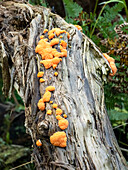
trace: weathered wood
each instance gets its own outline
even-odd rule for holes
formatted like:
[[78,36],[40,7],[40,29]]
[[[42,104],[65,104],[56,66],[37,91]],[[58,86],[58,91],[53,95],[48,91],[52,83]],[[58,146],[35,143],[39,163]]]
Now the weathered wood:
[[[79,169],[83,170],[85,169],[90,170],[109,169],[126,170],[127,168],[126,162],[119,148],[110,123],[107,114],[104,102],[104,92],[103,83],[106,81],[109,70],[110,69],[108,63],[96,45],[87,37],[79,31],[71,24],[66,23],[62,18],[57,15],[53,14],[46,8],[33,6],[26,4],[9,1],[7,2],[1,2],[0,6],[1,18],[0,22],[1,28],[0,36],[1,50],[1,57],[8,57],[9,72],[7,72],[11,78],[11,84],[9,93],[11,94],[12,88],[14,86],[24,101],[25,109],[25,124],[27,131],[31,136],[33,143],[34,150],[32,155],[36,164],[36,168],[40,170],[43,169],[49,170],[58,169],[66,169],[70,170]],[[69,40],[65,38],[68,44],[68,54],[67,58],[63,58],[62,62],[58,65],[57,70],[59,74],[58,77],[53,76],[53,68],[46,70],[40,64],[40,56],[35,53],[35,48],[44,29],[46,28],[50,30],[55,27],[67,30],[71,36]],[[45,88],[52,84],[56,89],[52,95],[52,99],[68,116],[69,126],[65,131],[68,139],[66,148],[61,148],[51,145],[49,138],[55,131],[60,131],[55,118],[55,113],[49,116],[46,113],[38,110],[37,105],[38,101],[44,93]],[[40,84],[36,73],[41,70],[45,71],[44,78],[46,83]],[[35,143],[37,139],[41,139],[43,142],[43,147],[38,148]],[[51,107],[49,103],[46,104],[46,109]]]

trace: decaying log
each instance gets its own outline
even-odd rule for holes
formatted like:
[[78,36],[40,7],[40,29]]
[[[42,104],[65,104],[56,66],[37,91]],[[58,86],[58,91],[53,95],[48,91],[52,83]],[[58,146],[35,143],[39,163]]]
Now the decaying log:
[[[1,61],[6,60],[6,65],[2,62],[4,87],[4,93],[11,95],[11,92],[14,86],[22,98],[25,106],[25,124],[27,132],[31,135],[34,149],[32,155],[36,165],[36,168],[40,170],[43,169],[51,170],[55,169],[82,170],[96,170],[103,169],[108,170],[112,169],[123,170],[127,170],[126,162],[120,150],[116,140],[110,123],[107,114],[104,102],[104,91],[103,84],[106,80],[110,69],[108,62],[103,56],[101,52],[95,44],[75,27],[71,24],[66,23],[62,18],[57,15],[53,14],[47,9],[43,7],[38,7],[11,1],[4,2],[0,2],[0,11],[1,15],[0,20],[0,39]],[[67,31],[70,35],[70,39],[66,40],[68,43],[68,56],[62,60],[57,67],[58,77],[53,76],[54,72],[53,68],[47,69],[40,65],[40,55],[35,53],[35,48],[44,29],[46,28],[49,30],[56,27],[58,27]],[[45,111],[40,111],[37,107],[37,103],[44,93],[46,87],[51,84],[55,87],[55,91],[52,95],[51,101],[52,100],[68,115],[69,127],[65,130],[67,137],[67,148],[60,148],[52,145],[49,139],[52,134],[60,130],[57,124],[54,111],[52,115],[47,115],[46,110],[52,106],[47,102]],[[41,68],[45,73],[44,75],[45,83],[40,84],[36,74]],[[37,138],[41,140],[43,144],[42,148],[37,148],[36,143]],[[11,82],[9,88],[7,82]]]

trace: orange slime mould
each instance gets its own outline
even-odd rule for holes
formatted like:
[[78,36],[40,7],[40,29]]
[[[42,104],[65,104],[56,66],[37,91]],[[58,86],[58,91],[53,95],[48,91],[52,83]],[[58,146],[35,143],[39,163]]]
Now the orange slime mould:
[[53,46],[57,44],[59,44],[59,39],[57,38],[55,38],[51,40],[50,45]]
[[57,114],[56,119],[59,120],[63,119],[63,117],[59,115],[58,116]]
[[51,92],[47,91],[46,91],[43,96],[43,102],[49,102],[51,97]]
[[103,55],[108,61],[112,70],[112,71],[113,72],[108,75],[113,76],[116,74],[117,70],[115,63],[115,60],[113,58],[109,56],[105,53],[103,53]]
[[49,39],[53,39],[55,35],[56,34],[51,33],[49,36]]
[[44,35],[42,35],[41,34],[40,39],[43,39],[44,37]]
[[39,110],[43,111],[44,109],[45,111],[45,102],[44,104],[43,99],[40,99],[38,102],[37,107],[38,105]]
[[59,131],[55,133],[51,136],[50,137],[50,141],[52,145],[60,147],[66,147],[67,137],[66,138],[66,133],[62,131],[62,132]]
[[65,118],[67,118],[67,115],[65,114],[62,116]]
[[56,72],[55,71],[54,76],[58,76],[58,72]]
[[67,43],[63,40],[62,39],[60,44],[65,50],[67,46]]
[[65,130],[68,126],[69,125],[68,120],[67,120],[63,118],[59,120],[58,125],[60,128],[60,129]]
[[47,113],[49,115],[53,114],[52,113],[52,110],[48,110]]
[[64,112],[62,110],[58,108],[56,111],[56,115],[60,115]]
[[82,29],[83,28],[79,25],[74,25],[77,29],[81,31]]
[[58,106],[58,105],[54,103],[52,106],[52,107],[56,109]]
[[40,139],[36,141],[36,145],[40,147],[41,145],[42,147],[42,143]]
[[44,29],[43,33],[49,32],[48,31],[48,29]]
[[42,72],[38,72],[37,76],[38,78],[43,77],[44,73],[45,72],[40,71]]
[[44,90],[49,91],[54,91],[55,89],[55,87],[53,86],[49,86]]
[[40,79],[40,83],[46,82],[45,81],[45,79],[41,78]]

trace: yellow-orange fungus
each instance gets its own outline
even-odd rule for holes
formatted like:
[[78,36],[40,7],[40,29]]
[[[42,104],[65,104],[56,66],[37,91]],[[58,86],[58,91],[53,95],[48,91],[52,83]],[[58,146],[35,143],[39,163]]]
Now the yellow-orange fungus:
[[54,38],[55,34],[51,33],[49,36],[49,40],[50,39]]
[[66,147],[67,137],[66,138],[66,133],[62,131],[63,132],[58,132],[54,133],[51,137],[50,135],[50,141],[52,145],[60,147]]
[[41,78],[40,79],[40,83],[46,82],[45,81],[45,79]]
[[54,70],[57,66],[57,64],[53,64],[53,68]]
[[52,113],[51,109],[50,111],[49,109],[47,112],[48,115],[51,115]]
[[56,115],[60,115],[64,112],[62,110],[58,108],[57,110],[56,108]]
[[50,45],[53,46],[57,44],[59,44],[59,39],[57,38],[55,38],[51,40]]
[[61,57],[63,55],[54,48],[52,50],[52,55],[54,55],[54,57]]
[[38,78],[43,77],[44,73],[45,72],[38,72],[37,76]]
[[82,27],[78,25],[74,25],[78,30],[82,30]]
[[58,116],[57,114],[56,119],[59,120],[63,119],[59,114]]
[[49,32],[48,31],[48,29],[44,29],[43,33]]
[[42,35],[41,34],[40,39],[43,39],[44,37],[44,35]]
[[70,36],[70,35],[67,31],[67,36],[69,40]]
[[57,64],[61,61],[61,59],[56,57],[52,59],[42,60],[40,61],[41,65],[42,63],[46,69],[48,69],[53,66],[53,68],[56,68]]
[[58,105],[54,103],[52,106],[52,107],[56,109]]
[[62,39],[60,44],[65,50],[67,46],[67,43],[63,40]]
[[67,50],[65,49],[61,46],[60,47],[61,53],[63,57],[67,57]]
[[40,64],[43,64],[46,69],[48,69],[53,66],[52,60],[50,59],[46,59],[48,60],[42,60],[41,59]]
[[43,99],[40,99],[37,105],[40,111],[41,109],[41,111],[45,110],[45,102],[44,104]]
[[56,72],[55,71],[54,76],[58,76],[58,72]]
[[40,147],[41,145],[42,147],[42,143],[40,139],[36,141],[36,145]]
[[55,89],[55,87],[53,86],[49,86],[44,90],[49,91],[54,91]]
[[65,118],[67,118],[67,115],[65,114],[62,116]]
[[68,120],[67,120],[63,118],[64,119],[59,120],[58,124],[60,128],[60,129],[65,130],[67,128],[69,123],[68,124]]
[[47,91],[46,91],[43,96],[43,102],[49,102],[51,97],[51,92]]
[[54,101],[50,101],[51,105],[53,102]]
[[60,37],[61,38],[63,38],[62,34]]
[[112,70],[112,71],[113,72],[108,75],[113,76],[116,74],[117,70],[115,63],[115,60],[113,58],[109,56],[105,53],[103,53],[103,55],[108,61]]
[[60,58],[59,58],[56,57],[52,59],[53,64],[58,64],[60,62]]
[[110,66],[112,70],[112,71],[113,72],[108,75],[113,76],[116,74],[117,70],[116,66],[114,62],[110,62]]

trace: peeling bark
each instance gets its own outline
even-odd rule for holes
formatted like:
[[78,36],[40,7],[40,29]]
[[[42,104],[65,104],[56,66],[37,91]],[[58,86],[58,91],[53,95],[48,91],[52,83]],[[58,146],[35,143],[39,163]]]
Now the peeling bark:
[[[42,7],[38,7],[11,1],[1,2],[0,7],[1,16],[0,23],[1,28],[0,30],[1,62],[6,55],[9,72],[2,72],[4,78],[10,81],[10,89],[5,91],[6,95],[9,91],[10,96],[14,86],[22,98],[25,106],[25,124],[27,132],[31,135],[34,147],[32,156],[34,159],[37,169],[53,170],[54,169],[83,170],[85,169],[90,170],[109,169],[126,170],[127,168],[126,162],[120,150],[115,137],[109,120],[107,114],[104,102],[104,92],[103,83],[106,81],[108,73],[110,69],[107,61],[103,56],[101,52],[95,44],[75,27],[71,24],[66,23],[62,18],[57,15],[53,14],[47,9]],[[40,56],[35,53],[35,48],[44,29],[50,30],[55,27],[58,27],[67,31],[71,36],[69,40],[65,39],[68,44],[68,54],[67,58],[63,58],[62,62],[58,65],[57,70],[59,74],[58,77],[53,76],[55,71],[51,68],[46,71],[43,66],[40,65]],[[69,126],[65,131],[68,139],[66,148],[61,148],[51,145],[49,138],[54,132],[60,131],[55,116],[55,110],[50,116],[45,113],[47,109],[51,108],[50,102],[46,104],[46,110],[42,112],[38,110],[37,103],[44,93],[46,87],[52,84],[56,89],[51,98],[68,116]],[[44,77],[46,83],[40,84],[36,74],[41,70],[45,72]],[[42,148],[38,148],[35,143],[37,139],[41,139],[43,144]],[[8,87],[8,82],[4,84]],[[2,62],[2,67],[5,67]]]

